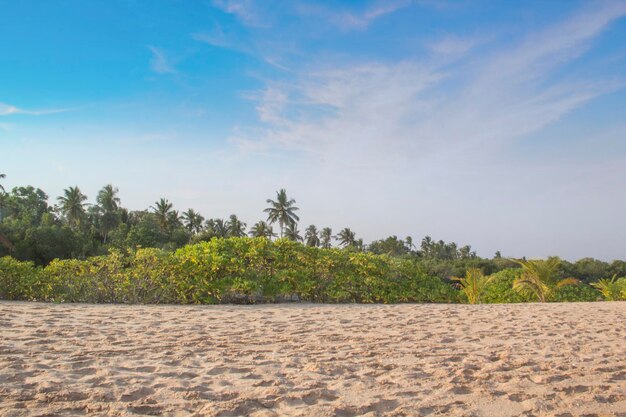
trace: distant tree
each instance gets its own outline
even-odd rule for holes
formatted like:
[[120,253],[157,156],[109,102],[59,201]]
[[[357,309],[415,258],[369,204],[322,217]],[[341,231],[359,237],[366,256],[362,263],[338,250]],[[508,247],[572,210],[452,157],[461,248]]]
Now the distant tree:
[[501,253],[500,251],[496,251],[494,257],[494,259],[501,259],[502,257]]
[[551,300],[557,290],[566,285],[576,285],[579,281],[574,278],[559,279],[558,274],[561,261],[558,257],[553,257],[546,260],[525,260],[521,259],[513,260],[522,267],[522,274],[513,282],[513,288],[518,291],[535,296],[541,302],[546,302]]
[[405,239],[406,245],[408,249],[409,252],[413,251],[411,250],[417,247],[413,244],[413,240],[411,236],[407,236]]
[[404,241],[400,239],[395,235],[387,238],[379,240],[372,242],[368,245],[368,251],[377,254],[386,254],[392,256],[400,256],[404,255],[408,252],[408,248]]
[[321,230],[320,235],[320,246],[327,249],[332,247],[332,230],[330,227],[326,227]]
[[163,231],[166,231],[170,229],[172,225],[172,222],[178,218],[178,213],[173,210],[173,204],[166,199],[162,198],[159,201],[155,202],[155,205],[150,207],[154,214],[157,222]]
[[246,227],[246,223],[242,222],[238,219],[236,215],[232,214],[229,219],[227,223],[228,236],[233,237],[243,237],[247,235],[245,229]]
[[339,240],[339,244],[343,246],[344,247],[355,247],[357,243],[356,237],[355,233],[348,228],[344,228],[338,233],[337,238]]
[[[0,184],[0,192],[4,193],[5,191],[5,190],[2,184]],[[4,179],[6,178],[6,174],[2,174],[4,173],[0,174],[0,179]]]
[[305,234],[304,239],[307,246],[317,247],[320,246],[320,238],[318,234],[318,231],[315,225],[309,225],[305,231]]
[[57,198],[60,204],[60,210],[66,218],[70,227],[76,229],[80,226],[86,214],[85,209],[87,197],[83,194],[77,186],[75,187],[70,187],[64,190],[64,195]]
[[297,224],[296,222],[292,222],[287,225],[284,236],[286,238],[293,241],[299,242],[303,241],[303,239],[301,235],[300,237],[300,233],[297,228]]
[[202,230],[202,226],[204,221],[204,217],[194,210],[190,208],[187,211],[183,212],[181,217],[184,225],[187,230],[191,233],[198,233]]
[[299,217],[294,213],[300,209],[294,206],[296,202],[294,199],[289,199],[285,189],[281,189],[277,194],[276,200],[267,199],[266,202],[271,205],[263,211],[268,213],[268,222],[271,224],[278,222],[281,230],[280,235],[282,239],[284,233],[284,228],[289,225],[298,221],[299,221]]
[[229,230],[228,229],[228,223],[222,219],[217,218],[215,219],[210,219],[206,221],[205,226],[207,235],[212,237],[216,237],[223,238],[228,237]]
[[101,213],[100,226],[100,230],[103,236],[103,243],[107,242],[108,233],[116,228],[119,222],[118,210],[119,208],[120,200],[117,196],[119,190],[111,185],[110,184],[103,187],[99,192],[96,199],[98,211]]
[[260,221],[253,225],[250,231],[250,235],[253,237],[263,237],[269,239],[276,236],[271,226],[270,226],[264,221]]

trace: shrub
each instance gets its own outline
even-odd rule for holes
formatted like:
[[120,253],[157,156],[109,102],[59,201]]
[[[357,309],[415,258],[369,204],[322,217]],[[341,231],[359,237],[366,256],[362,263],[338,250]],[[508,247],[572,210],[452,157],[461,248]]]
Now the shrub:
[[10,257],[6,256],[0,258],[0,299],[11,300],[37,300],[37,295],[41,270],[31,262],[27,262],[19,261]]

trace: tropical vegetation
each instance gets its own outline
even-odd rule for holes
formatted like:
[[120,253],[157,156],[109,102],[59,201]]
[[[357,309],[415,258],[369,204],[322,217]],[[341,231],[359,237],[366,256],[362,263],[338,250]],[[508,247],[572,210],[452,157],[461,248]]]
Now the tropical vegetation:
[[264,216],[250,227],[234,213],[227,218],[207,218],[192,208],[180,212],[168,198],[158,198],[147,210],[130,210],[123,207],[117,188],[109,184],[100,190],[92,204],[78,186],[68,187],[52,204],[43,190],[28,185],[7,190],[0,181],[0,299],[85,302],[176,303],[265,302],[295,299],[317,302],[448,302],[489,303],[624,300],[626,294],[626,261],[605,262],[590,258],[570,262],[554,257],[543,260],[507,259],[498,252],[491,258],[481,258],[468,246],[425,237],[415,244],[412,237],[389,236],[366,244],[350,227],[341,228],[336,235],[329,226],[319,227],[312,224],[300,231],[297,202],[282,188],[273,199],[268,199]]

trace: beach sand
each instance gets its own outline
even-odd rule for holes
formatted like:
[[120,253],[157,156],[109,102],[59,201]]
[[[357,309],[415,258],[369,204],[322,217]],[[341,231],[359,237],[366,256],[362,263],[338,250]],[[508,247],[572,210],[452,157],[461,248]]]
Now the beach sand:
[[626,416],[626,302],[506,305],[317,305],[305,304],[246,306],[146,306],[19,303],[0,302],[0,416],[98,415],[299,416]]

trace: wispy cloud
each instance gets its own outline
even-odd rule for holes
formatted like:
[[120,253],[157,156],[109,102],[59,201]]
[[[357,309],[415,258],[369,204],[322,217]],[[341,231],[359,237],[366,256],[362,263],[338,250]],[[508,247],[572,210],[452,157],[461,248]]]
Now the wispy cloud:
[[249,26],[258,27],[269,27],[269,23],[260,12],[256,6],[256,2],[253,0],[213,0],[213,5],[227,13],[235,15],[241,22]]
[[[614,79],[571,77],[551,78],[591,47],[594,39],[612,22],[626,14],[626,2],[605,4],[592,10],[587,9],[544,30],[529,34],[514,45],[499,46],[494,50],[483,52],[456,66],[443,65],[439,60],[413,60],[397,63],[379,62],[319,71],[306,70],[289,82],[271,83],[257,97],[260,126],[239,133],[235,139],[238,143],[255,142],[254,149],[263,144],[267,147],[303,150],[339,160],[365,165],[384,162],[383,155],[391,159],[463,150],[468,148],[508,142],[541,129],[596,97],[623,87],[625,79],[618,76]],[[440,53],[468,53],[475,41],[446,37],[432,47]]]
[[175,73],[176,71],[173,65],[162,50],[154,46],[150,46],[147,48],[151,51],[152,55],[150,62],[150,65],[153,71],[159,74],[166,74]]
[[382,2],[380,1],[368,4],[365,8],[361,10],[328,8],[319,4],[309,3],[299,3],[296,7],[296,11],[301,15],[319,17],[343,30],[363,30],[368,28],[372,22],[384,16],[395,12],[409,6],[413,3],[411,0],[391,0]]
[[11,105],[0,102],[0,116],[4,116],[17,115],[21,114],[24,115],[45,115],[50,114],[61,113],[76,110],[69,108],[55,109],[33,110],[28,110],[24,109]]

